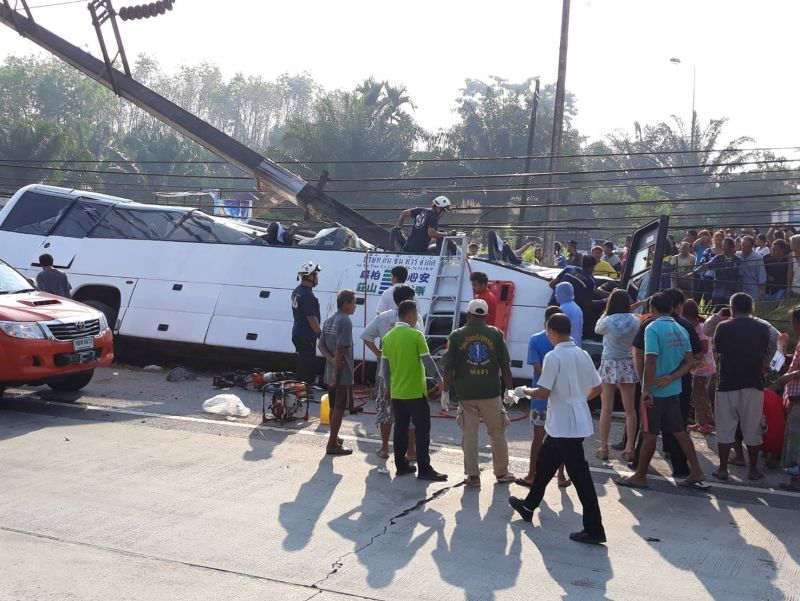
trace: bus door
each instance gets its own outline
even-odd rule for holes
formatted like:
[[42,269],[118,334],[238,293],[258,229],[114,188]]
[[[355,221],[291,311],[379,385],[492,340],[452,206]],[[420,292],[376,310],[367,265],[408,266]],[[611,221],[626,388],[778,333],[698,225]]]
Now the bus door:
[[641,288],[644,282],[647,289],[644,291],[640,290],[640,297],[650,296],[661,289],[661,275],[664,257],[667,250],[667,238],[669,222],[669,217],[662,215],[657,219],[636,230],[633,235],[624,271],[621,280],[621,287],[626,289],[631,282],[635,282]]

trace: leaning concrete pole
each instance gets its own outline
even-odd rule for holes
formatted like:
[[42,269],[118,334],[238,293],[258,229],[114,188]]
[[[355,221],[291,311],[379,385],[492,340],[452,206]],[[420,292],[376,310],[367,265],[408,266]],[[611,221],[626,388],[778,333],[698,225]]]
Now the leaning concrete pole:
[[559,160],[562,150],[562,140],[565,99],[565,83],[567,63],[569,23],[570,0],[563,0],[561,31],[557,85],[556,89],[551,149],[549,187],[546,204],[546,220],[543,241],[543,258],[547,265],[552,262],[555,237],[553,229],[556,213],[554,205],[558,199],[558,190],[552,188],[558,183],[559,177],[555,175],[559,167]]

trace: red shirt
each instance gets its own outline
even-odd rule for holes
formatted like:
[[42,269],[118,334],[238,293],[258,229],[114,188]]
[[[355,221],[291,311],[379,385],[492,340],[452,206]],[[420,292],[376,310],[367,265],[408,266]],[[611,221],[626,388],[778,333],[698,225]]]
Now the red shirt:
[[487,325],[494,326],[496,319],[496,310],[497,300],[495,295],[488,289],[480,293],[476,294],[475,298],[484,300],[488,306],[488,313],[486,317],[485,322]]

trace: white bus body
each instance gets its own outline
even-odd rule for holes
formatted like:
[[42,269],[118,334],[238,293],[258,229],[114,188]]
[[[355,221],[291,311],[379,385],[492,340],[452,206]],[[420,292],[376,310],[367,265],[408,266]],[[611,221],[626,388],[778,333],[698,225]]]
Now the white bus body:
[[[313,260],[323,267],[315,293],[321,304],[322,319],[334,312],[336,291],[345,288],[356,290],[361,303],[352,318],[356,340],[367,321],[374,316],[381,292],[388,286],[389,270],[397,264],[409,268],[409,284],[417,289],[422,314],[427,314],[439,260],[438,256],[258,245],[235,229],[256,229],[183,208],[139,204],[128,200],[95,193],[32,184],[18,191],[0,212],[0,257],[25,275],[35,278],[40,253],[52,254],[57,267],[67,272],[75,299],[109,309],[116,320],[115,331],[121,336],[278,353],[295,353],[291,340],[292,318],[290,294],[297,285],[296,270],[303,261]],[[526,362],[529,336],[542,328],[544,311],[551,294],[548,282],[554,270],[533,272],[480,260],[470,260],[472,271],[484,271],[491,280],[513,280],[515,289],[507,339],[515,378],[529,378],[533,372]],[[463,278],[461,311],[473,296],[469,279]],[[363,344],[355,344],[356,359],[364,358]],[[224,241],[202,241],[207,234]],[[375,359],[367,350],[367,360]]]

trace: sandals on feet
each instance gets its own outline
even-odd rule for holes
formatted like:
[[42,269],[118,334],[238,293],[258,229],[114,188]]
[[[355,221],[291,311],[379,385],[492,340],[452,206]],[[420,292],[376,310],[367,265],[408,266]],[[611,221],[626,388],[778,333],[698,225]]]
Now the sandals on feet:
[[613,481],[619,486],[631,488],[636,489],[646,489],[650,487],[645,484],[640,484],[633,481],[627,476],[617,478]]

